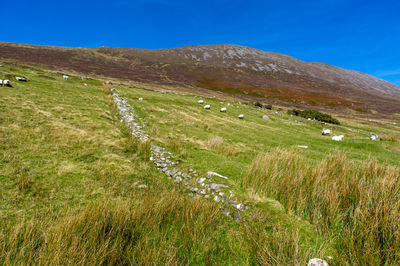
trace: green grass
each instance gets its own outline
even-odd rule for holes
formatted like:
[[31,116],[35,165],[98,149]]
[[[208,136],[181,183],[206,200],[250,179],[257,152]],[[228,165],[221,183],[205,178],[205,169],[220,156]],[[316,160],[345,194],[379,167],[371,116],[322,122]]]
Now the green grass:
[[[334,230],[323,231],[317,222],[301,208],[294,208],[286,197],[264,192],[264,188],[254,189],[252,183],[243,183],[248,177],[249,168],[261,154],[275,155],[276,148],[295,149],[309,167],[317,166],[333,151],[346,153],[352,163],[357,164],[373,156],[378,162],[396,166],[400,158],[399,127],[392,126],[381,127],[373,123],[357,124],[341,119],[342,125],[325,127],[332,128],[335,134],[345,134],[344,142],[335,142],[321,135],[322,126],[318,123],[287,115],[283,111],[276,115],[270,110],[258,110],[255,106],[206,97],[205,104],[211,104],[211,110],[204,110],[194,95],[183,95],[117,86],[118,92],[126,98],[148,125],[152,142],[167,148],[180,158],[182,168],[193,168],[202,172],[215,171],[229,177],[229,182],[236,194],[252,208],[239,224],[221,214],[214,203],[204,200],[192,200],[187,193],[156,170],[148,159],[148,146],[140,146],[120,123],[107,88],[98,80],[62,79],[62,75],[15,65],[7,65],[0,69],[0,77],[7,75],[13,82],[14,88],[0,87],[0,255],[0,264],[221,264],[228,265],[273,264],[304,264],[309,258],[333,256],[339,262],[345,261],[346,256],[337,255],[344,250],[333,234]],[[371,131],[385,137],[381,141],[372,142],[363,132]],[[14,82],[13,76],[26,76],[29,81],[25,83]],[[309,150],[299,150],[296,145],[309,145]],[[268,114],[273,121],[262,120],[262,114]],[[228,107],[228,113],[219,113],[220,107]],[[238,120],[238,114],[245,114],[245,120]],[[142,184],[148,185],[147,189],[137,187]],[[274,186],[277,192],[286,189]]]

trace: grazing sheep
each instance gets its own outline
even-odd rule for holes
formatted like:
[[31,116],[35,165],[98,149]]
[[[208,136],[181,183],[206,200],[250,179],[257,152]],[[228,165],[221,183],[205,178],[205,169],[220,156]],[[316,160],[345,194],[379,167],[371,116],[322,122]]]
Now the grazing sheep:
[[340,135],[338,136],[334,136],[333,135],[332,140],[337,141],[342,141],[344,137],[344,135]]
[[210,109],[210,105],[206,105],[205,104],[204,109]]
[[224,107],[220,109],[220,112],[226,112],[227,110],[228,109]]
[[143,98],[141,97],[137,99],[140,101],[143,101]]
[[11,87],[11,83],[10,80],[3,80],[3,86],[6,86]]
[[198,102],[199,104],[203,104],[204,102],[204,100],[199,100]]
[[63,75],[63,79],[69,79],[69,76],[67,75]]
[[244,114],[241,114],[237,117],[240,119],[244,119]]
[[3,80],[0,80],[0,86],[3,86]]
[[269,116],[265,115],[264,114],[262,118],[265,120],[269,120],[267,121],[271,120]]
[[82,84],[86,87],[89,85],[86,83]]
[[373,140],[374,141],[379,139],[379,136],[377,134],[370,132],[368,133],[366,133],[370,136],[370,140]]
[[329,129],[324,129],[323,128],[322,135],[330,135],[331,134],[331,130]]
[[17,82],[18,81],[22,81],[25,82],[28,80],[26,78],[22,77],[16,77]]

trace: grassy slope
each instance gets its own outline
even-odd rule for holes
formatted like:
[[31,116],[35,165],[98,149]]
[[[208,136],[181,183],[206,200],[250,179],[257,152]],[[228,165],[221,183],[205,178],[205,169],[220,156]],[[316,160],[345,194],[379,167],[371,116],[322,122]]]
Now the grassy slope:
[[[222,101],[214,98],[205,98],[205,104],[211,104],[211,110],[204,110],[202,105],[196,103],[200,99],[191,95],[162,94],[158,92],[143,90],[119,88],[148,123],[156,140],[173,148],[175,142],[179,142],[184,148],[185,162],[205,171],[214,170],[231,177],[235,180],[240,180],[246,167],[257,154],[270,151],[277,147],[297,147],[297,145],[308,145],[310,149],[302,151],[303,156],[317,162],[334,150],[346,152],[351,159],[364,160],[370,156],[376,157],[380,162],[386,162],[390,164],[397,164],[400,158],[400,154],[397,152],[400,146],[398,142],[387,140],[374,142],[369,139],[367,132],[373,132],[383,136],[391,136],[398,139],[400,135],[399,129],[392,125],[388,128],[349,123],[344,121],[342,126],[330,125],[323,126],[318,123],[295,117],[291,117],[282,112],[278,115],[272,114],[276,111],[261,111],[250,105],[240,104],[233,102]],[[231,156],[208,149],[207,142],[215,136],[220,136],[229,145],[238,151],[237,156]],[[332,128],[334,134],[342,134],[346,136],[343,142],[333,142],[330,137],[320,135],[323,128]],[[273,121],[266,121],[261,118],[263,114],[268,114]],[[228,107],[227,113],[219,113],[220,107]],[[240,120],[236,117],[240,114],[245,114],[245,120]],[[138,101],[138,97],[144,97],[143,101]]]
[[[311,149],[299,151],[310,163],[316,164],[334,149],[346,151],[353,160],[365,160],[371,152],[379,161],[396,164],[400,156],[398,142],[388,141],[372,142],[364,135],[349,130],[365,130],[398,138],[398,128],[392,127],[385,129],[345,123],[334,128],[335,133],[346,133],[345,141],[338,143],[320,135],[321,125],[300,119],[268,113],[274,121],[261,120],[262,112],[252,107],[231,102],[226,114],[219,112],[219,108],[227,104],[217,99],[205,99],[213,108],[208,112],[196,103],[199,98],[189,95],[162,94],[158,92],[122,87],[117,87],[144,119],[154,140],[178,154],[184,167],[205,171],[212,170],[231,177],[229,181],[239,195],[257,206],[252,209],[256,218],[239,225],[223,217],[212,203],[201,200],[191,200],[163,176],[142,156],[137,147],[119,123],[105,89],[99,81],[74,78],[66,81],[58,75],[27,68],[6,66],[0,69],[3,75],[26,75],[30,80],[26,83],[15,83],[15,88],[0,88],[0,136],[1,146],[0,169],[0,216],[2,225],[0,253],[7,254],[0,259],[0,263],[27,262],[66,262],[68,257],[77,257],[74,263],[185,263],[249,264],[256,263],[302,263],[313,255],[336,255],[330,247],[332,239],[323,240],[312,226],[284,210],[280,204],[270,199],[250,194],[239,186],[248,166],[258,154],[270,151],[275,147],[289,147],[308,144]],[[216,136],[222,137],[224,144],[211,145]],[[139,184],[149,184],[149,189],[138,189]],[[236,119],[239,113],[245,113],[245,120]],[[53,250],[45,245],[51,239]],[[137,101],[138,96],[145,99],[141,102]],[[91,233],[82,236],[82,231]]]

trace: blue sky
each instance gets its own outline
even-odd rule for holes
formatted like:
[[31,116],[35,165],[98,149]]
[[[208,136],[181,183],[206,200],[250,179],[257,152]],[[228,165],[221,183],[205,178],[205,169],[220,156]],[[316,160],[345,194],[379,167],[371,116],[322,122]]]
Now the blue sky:
[[274,52],[283,53],[305,61],[316,61],[365,72],[400,85],[400,1],[388,0],[374,1],[362,0],[260,1],[249,0],[245,1],[226,0],[180,1],[154,0],[75,1],[25,0],[16,1],[1,0],[0,41],[48,45],[80,47],[95,47],[104,46],[146,48],[170,48],[195,44],[214,44],[225,43],[243,45]]

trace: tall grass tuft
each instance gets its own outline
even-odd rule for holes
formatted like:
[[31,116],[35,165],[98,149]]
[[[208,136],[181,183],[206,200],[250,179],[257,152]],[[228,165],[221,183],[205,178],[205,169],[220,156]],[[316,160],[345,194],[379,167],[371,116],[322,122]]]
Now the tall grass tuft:
[[211,138],[207,141],[207,144],[208,148],[209,148],[227,156],[235,156],[239,153],[238,149],[233,146],[228,144],[224,141],[222,137],[216,136]]
[[230,252],[229,242],[221,236],[225,235],[221,229],[227,221],[221,214],[216,205],[199,200],[191,200],[176,192],[169,192],[161,194],[150,194],[144,197],[140,202],[134,203],[130,201],[118,199],[91,203],[81,209],[70,211],[54,219],[36,217],[30,221],[22,221],[18,224],[9,224],[0,228],[0,236],[2,240],[0,244],[0,265],[27,264],[75,264],[85,265],[102,264],[113,265],[186,264],[200,262],[209,262],[224,263],[221,254],[226,254]]
[[336,239],[337,249],[341,251],[342,257],[337,259],[340,263],[363,264],[400,264],[400,225],[399,221],[400,213],[400,168],[381,164],[374,159],[370,159],[363,162],[350,161],[344,153],[333,152],[317,165],[311,165],[306,161],[302,159],[300,154],[290,150],[278,149],[272,152],[256,157],[251,164],[241,185],[262,195],[275,198],[284,204],[286,208],[308,219],[314,224],[326,235]]

